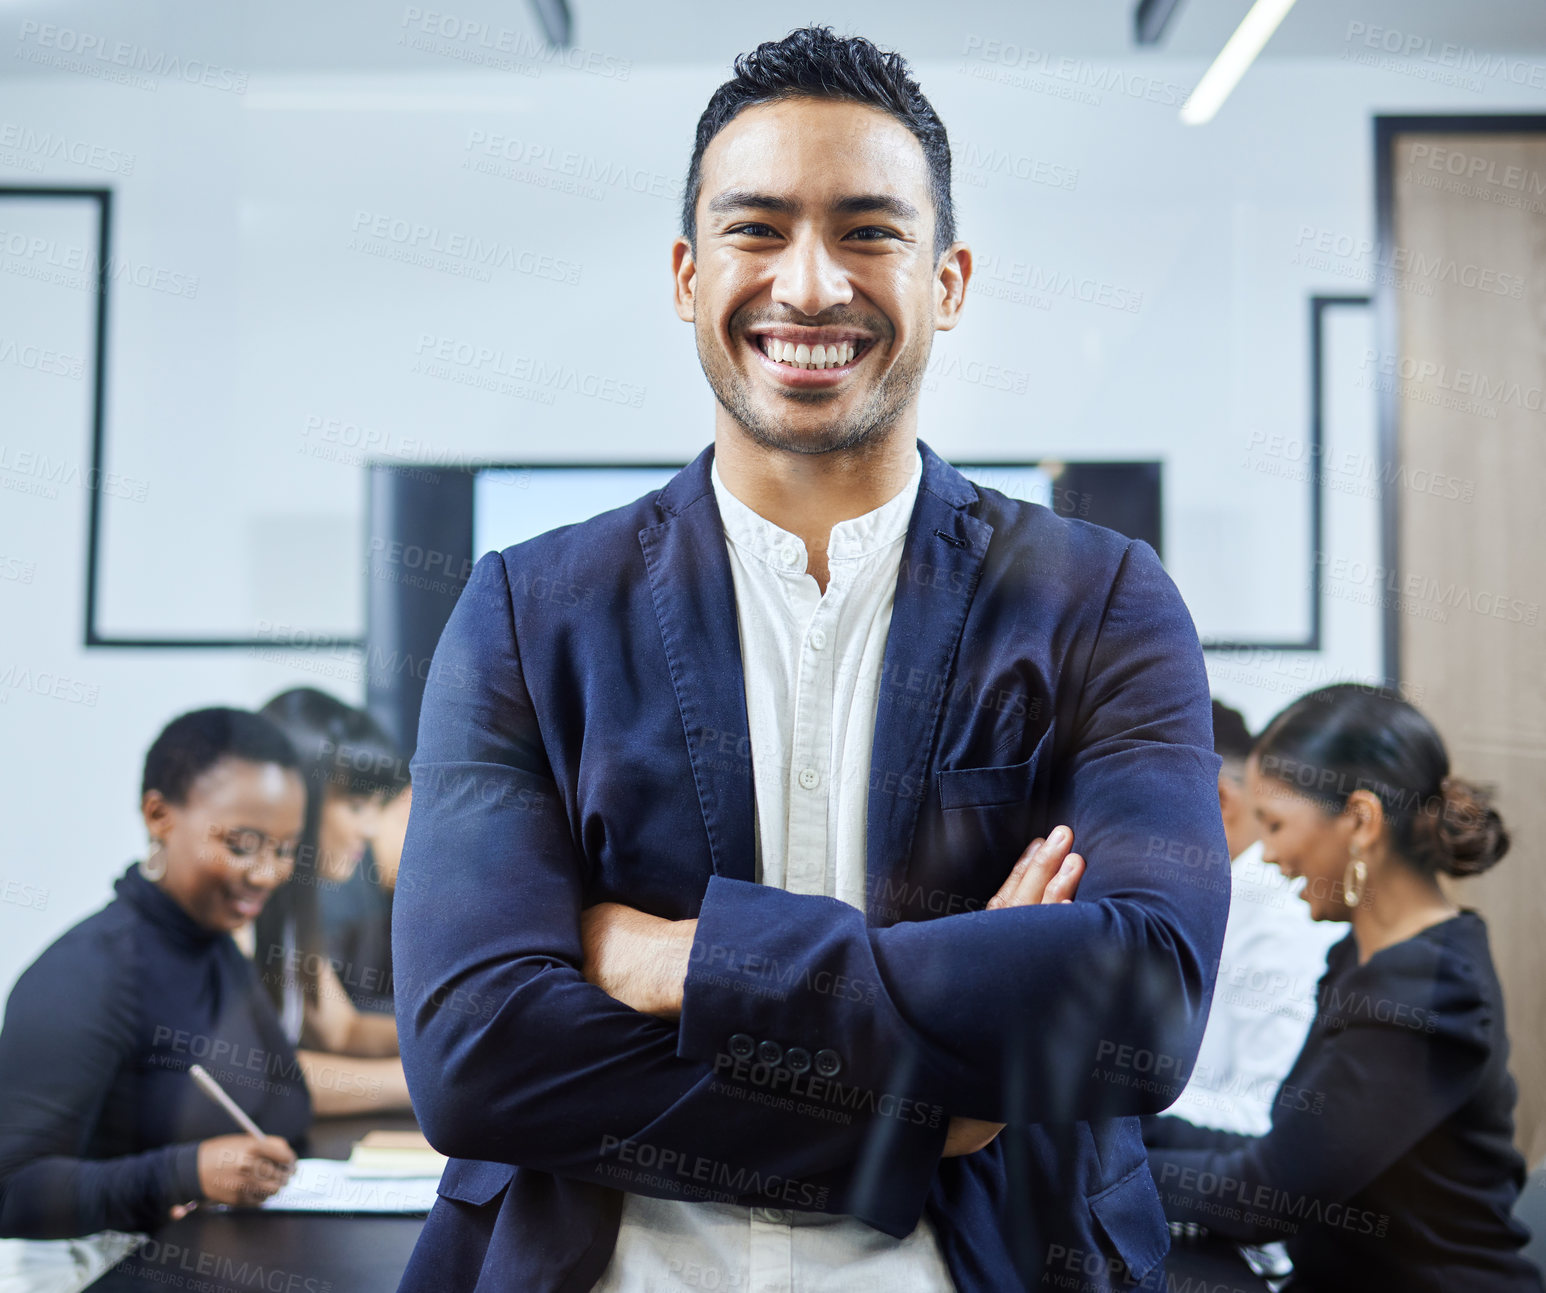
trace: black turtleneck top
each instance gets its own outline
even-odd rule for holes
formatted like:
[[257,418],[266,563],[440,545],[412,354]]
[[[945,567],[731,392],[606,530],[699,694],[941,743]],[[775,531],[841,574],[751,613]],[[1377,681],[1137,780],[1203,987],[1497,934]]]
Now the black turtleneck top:
[[227,934],[200,926],[175,901],[132,866],[114,884],[116,899],[63,934],[23,973],[10,994],[0,1035],[0,1237],[61,1238],[112,1230],[149,1231],[166,1222],[170,1207],[199,1198],[197,1142],[241,1131],[232,1118],[199,1090],[186,1069],[200,1063],[265,1133],[283,1136],[301,1153],[312,1114],[303,1075],[253,967]]

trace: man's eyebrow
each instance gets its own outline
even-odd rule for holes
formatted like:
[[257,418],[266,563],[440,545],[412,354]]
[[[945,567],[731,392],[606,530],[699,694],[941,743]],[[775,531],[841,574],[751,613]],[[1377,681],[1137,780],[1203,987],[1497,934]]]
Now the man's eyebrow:
[[[719,215],[746,209],[771,211],[787,215],[797,215],[802,206],[796,199],[741,189],[724,191],[709,200],[708,209],[709,214]],[[831,204],[831,210],[836,214],[849,215],[877,212],[889,215],[900,221],[913,221],[919,218],[918,208],[903,198],[883,194],[857,194],[840,198]]]
[[863,194],[841,198],[831,207],[836,213],[848,215],[877,212],[889,215],[900,221],[913,221],[919,218],[918,209],[909,202],[896,196],[876,194]]
[[774,211],[783,214],[796,214],[800,205],[792,199],[742,189],[726,191],[713,197],[708,204],[709,214],[724,214],[743,209],[752,209]]

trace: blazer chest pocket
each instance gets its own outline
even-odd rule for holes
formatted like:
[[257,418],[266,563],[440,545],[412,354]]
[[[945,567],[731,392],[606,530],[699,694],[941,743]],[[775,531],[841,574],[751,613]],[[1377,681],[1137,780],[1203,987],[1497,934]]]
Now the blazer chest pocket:
[[1029,759],[1011,765],[940,770],[937,774],[941,808],[946,811],[986,808],[1028,803],[1033,795],[1038,767],[1047,748],[1051,733],[1051,728],[1043,735]]

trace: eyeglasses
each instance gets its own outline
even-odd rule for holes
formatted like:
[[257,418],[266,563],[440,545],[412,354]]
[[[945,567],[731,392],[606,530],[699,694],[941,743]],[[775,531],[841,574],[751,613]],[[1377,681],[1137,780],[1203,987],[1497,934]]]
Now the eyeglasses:
[[277,869],[285,873],[292,871],[295,864],[298,842],[294,840],[284,841],[276,839],[254,828],[239,827],[221,832],[220,838],[229,856],[228,861],[236,869],[250,871],[256,868],[265,854],[271,855]]

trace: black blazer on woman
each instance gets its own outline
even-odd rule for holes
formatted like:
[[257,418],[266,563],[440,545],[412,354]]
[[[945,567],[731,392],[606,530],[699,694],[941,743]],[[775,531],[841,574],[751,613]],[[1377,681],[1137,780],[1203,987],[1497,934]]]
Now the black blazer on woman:
[[11,992],[0,1037],[0,1237],[63,1238],[111,1230],[149,1231],[166,1221],[171,1206],[198,1198],[197,1141],[240,1132],[233,1120],[198,1089],[186,1069],[201,1063],[264,1132],[285,1137],[301,1151],[312,1112],[302,1073],[253,968],[228,935],[199,926],[176,902],[132,867],[115,882],[116,899],[63,934],[25,971]]
[[1465,911],[1358,963],[1356,940],[1350,935],[1331,949],[1305,1046],[1276,1094],[1270,1132],[1257,1138],[1200,1128],[1171,1117],[1146,1119],[1151,1166],[1167,1216],[1242,1242],[1284,1241],[1296,1265],[1291,1291],[1394,1290],[1445,1293],[1540,1293],[1541,1275],[1518,1253],[1529,1234],[1510,1214],[1527,1173],[1512,1143],[1516,1087],[1507,1069],[1508,1049],[1501,995],[1481,917]]

